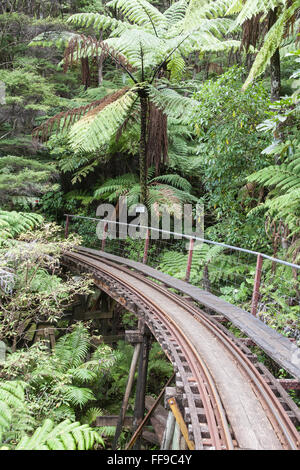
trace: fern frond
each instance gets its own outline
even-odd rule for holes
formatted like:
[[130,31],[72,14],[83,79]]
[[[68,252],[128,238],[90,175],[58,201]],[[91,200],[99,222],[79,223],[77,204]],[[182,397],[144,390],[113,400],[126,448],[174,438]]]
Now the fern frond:
[[150,100],[154,103],[156,107],[164,111],[167,115],[176,119],[180,118],[184,122],[188,120],[189,114],[197,104],[195,100],[181,95],[175,91],[171,89],[165,89],[157,90],[154,86],[148,85],[148,91]]
[[180,22],[185,18],[186,12],[188,5],[188,1],[186,0],[181,0],[174,2],[163,14],[167,20],[169,26],[173,27],[171,26],[175,25]]
[[188,193],[190,193],[192,189],[192,185],[184,178],[178,175],[174,174],[170,174],[168,175],[164,175],[153,178],[150,182],[150,184],[153,182],[162,182],[182,190]]
[[137,175],[131,174],[126,174],[119,177],[109,179],[95,191],[94,196],[95,198],[100,197],[107,194],[115,192],[118,197],[127,192],[133,185],[137,184],[138,180]]
[[60,360],[66,369],[73,367],[79,367],[84,360],[87,354],[89,347],[89,336],[87,331],[82,325],[78,325],[75,330],[71,333],[60,338],[57,342],[55,346],[54,353]]
[[91,401],[95,401],[96,399],[93,393],[90,389],[86,388],[78,387],[71,385],[64,385],[61,390],[61,392],[65,399],[73,406],[78,406],[81,408],[89,402]]
[[96,100],[87,105],[72,109],[58,114],[49,119],[41,125],[33,130],[33,137],[42,141],[46,141],[51,133],[52,131],[56,130],[56,133],[63,132],[68,129],[76,122],[89,113],[94,110],[98,112],[106,106],[112,102],[120,97],[127,89],[122,89],[110,94],[99,100]]
[[67,22],[79,27],[87,27],[85,28],[91,27],[96,30],[100,31],[113,30],[117,29],[120,34],[122,31],[131,27],[131,23],[121,21],[111,17],[97,13],[78,13],[73,15],[68,18]]
[[115,9],[120,11],[124,16],[128,20],[136,25],[143,26],[153,31],[157,35],[157,28],[162,28],[166,26],[166,19],[162,13],[155,7],[149,2],[145,0],[112,0],[107,3],[107,6]]
[[243,90],[245,90],[255,78],[261,75],[264,71],[269,61],[274,54],[276,49],[280,47],[287,23],[291,19],[295,12],[300,6],[300,1],[296,0],[289,8],[284,7],[282,12],[275,23],[268,32],[264,40],[263,46],[261,48],[258,53],[248,76],[243,86]]
[[[257,1],[247,0],[243,6],[236,20],[236,24],[240,25],[244,23],[248,19],[261,13],[264,15],[267,15],[269,11],[273,10],[278,7],[283,7],[287,4],[287,0],[259,0]],[[232,13],[232,8],[228,12]]]
[[192,29],[196,29],[201,27],[201,20],[206,19],[219,18],[224,17],[228,9],[231,5],[233,1],[227,0],[210,0],[206,1],[200,0],[190,0],[189,4],[184,20],[184,30],[187,31]]
[[15,237],[29,230],[31,230],[41,225],[44,219],[40,214],[35,214],[22,212],[10,211],[6,211],[0,210],[0,241],[2,237],[2,239]]
[[93,430],[86,424],[82,425],[77,422],[73,423],[68,420],[66,420],[56,426],[51,420],[48,419],[44,421],[42,426],[37,429],[31,437],[25,436],[21,439],[20,443],[17,445],[16,450],[87,450],[92,449],[94,444],[97,442],[104,445],[104,442],[97,432]]
[[76,150],[92,151],[109,143],[111,139],[117,132],[119,128],[128,115],[136,99],[135,89],[134,88],[122,94],[120,98],[106,106],[96,114],[97,107],[94,112],[87,115],[75,124],[70,131],[70,142],[73,149]]

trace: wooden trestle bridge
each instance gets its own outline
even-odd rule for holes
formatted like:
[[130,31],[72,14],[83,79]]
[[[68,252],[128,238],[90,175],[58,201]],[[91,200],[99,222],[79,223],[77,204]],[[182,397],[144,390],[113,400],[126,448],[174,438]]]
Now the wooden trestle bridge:
[[[149,416],[144,419],[148,354],[152,335],[158,341],[174,368],[173,387],[166,387],[159,398],[165,395],[165,403],[170,408],[162,445],[165,450],[169,448],[173,439],[173,449],[271,449],[300,449],[300,437],[296,427],[300,422],[300,411],[285,390],[289,388],[300,388],[300,350],[287,338],[281,335],[247,312],[201,289],[162,273],[144,264],[101,251],[81,247],[64,256],[62,261],[71,271],[92,273],[94,284],[139,318],[139,330],[131,332],[131,342],[136,345],[115,439],[115,447],[124,421],[134,370],[138,363],[138,376],[134,423],[136,431],[128,448],[136,444],[144,423]],[[248,348],[249,344],[255,344],[291,375],[291,379],[283,381],[276,379]],[[244,333],[244,338],[237,338],[221,323],[225,318]]]

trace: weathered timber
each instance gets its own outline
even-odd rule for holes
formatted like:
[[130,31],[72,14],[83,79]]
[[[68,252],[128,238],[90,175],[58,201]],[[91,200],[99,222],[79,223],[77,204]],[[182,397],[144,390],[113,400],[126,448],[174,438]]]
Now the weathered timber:
[[167,286],[175,289],[189,296],[203,306],[225,317],[250,338],[276,362],[280,365],[294,377],[300,380],[300,363],[299,365],[300,350],[287,338],[268,326],[250,313],[236,306],[232,305],[224,300],[208,292],[166,274],[160,272],[155,269],[138,262],[128,260],[118,256],[87,248],[79,247],[79,251],[94,254],[102,258],[126,265],[145,275],[162,282]]

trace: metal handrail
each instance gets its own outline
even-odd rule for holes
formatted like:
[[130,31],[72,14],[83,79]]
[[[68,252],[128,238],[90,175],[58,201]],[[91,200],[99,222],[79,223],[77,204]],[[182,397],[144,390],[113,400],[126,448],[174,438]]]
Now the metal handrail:
[[190,240],[196,240],[205,243],[219,246],[236,251],[242,252],[262,257],[271,261],[274,262],[297,269],[300,269],[300,265],[299,265],[282,260],[273,257],[266,254],[226,244],[209,240],[192,235],[188,235],[181,233],[164,230],[153,227],[131,224],[127,224],[123,222],[120,222],[103,219],[81,216],[76,215],[64,214],[67,218],[76,218],[80,219],[91,220],[108,224],[110,223],[113,224],[133,227],[161,233],[165,233]]

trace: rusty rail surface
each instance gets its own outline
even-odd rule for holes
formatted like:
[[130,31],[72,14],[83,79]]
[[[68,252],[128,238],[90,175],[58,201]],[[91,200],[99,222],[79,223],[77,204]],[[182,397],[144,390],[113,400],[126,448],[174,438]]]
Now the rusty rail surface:
[[[77,253],[70,253],[63,257],[64,264],[79,271],[88,271],[93,274],[95,284],[115,298],[129,310],[142,317],[174,366],[176,373],[176,385],[183,388],[184,395],[187,405],[185,409],[185,419],[189,427],[191,438],[195,444],[195,449],[233,449],[238,447],[238,443],[228,419],[228,412],[224,408],[220,395],[213,378],[205,362],[188,337],[155,300],[143,292],[137,291],[121,275],[125,273],[141,281],[184,309],[215,336],[222,346],[244,372],[252,386],[259,401],[280,442],[283,449],[299,449],[299,434],[283,406],[259,371],[230,336],[204,312],[173,292],[129,268],[104,259],[99,255],[88,253],[86,248],[83,253],[78,248]],[[111,267],[118,269],[118,276],[110,271]]]

